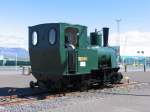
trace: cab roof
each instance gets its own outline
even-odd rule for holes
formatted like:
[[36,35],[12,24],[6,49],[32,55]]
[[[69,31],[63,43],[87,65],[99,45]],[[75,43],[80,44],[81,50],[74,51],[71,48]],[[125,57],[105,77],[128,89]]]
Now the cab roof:
[[88,27],[86,26],[77,24],[73,24],[61,22],[57,22],[59,23],[47,23],[39,24],[31,26],[28,27],[34,27],[38,26],[49,25],[53,24],[54,26],[54,24],[57,25],[69,26],[74,27],[72,26],[79,27]]

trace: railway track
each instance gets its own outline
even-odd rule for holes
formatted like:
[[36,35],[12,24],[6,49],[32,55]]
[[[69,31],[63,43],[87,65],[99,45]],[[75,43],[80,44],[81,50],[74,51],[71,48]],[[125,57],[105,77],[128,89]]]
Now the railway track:
[[42,95],[43,96],[47,97],[45,96],[48,95],[48,91],[46,91],[42,92],[44,91],[35,93],[27,94],[15,95],[5,96],[1,96],[0,99],[0,106],[15,105],[21,103],[30,103],[30,102],[38,100],[40,96],[42,99]]
[[[12,95],[8,96],[1,96],[0,99],[0,106],[10,106],[19,104],[28,103],[32,103],[32,102],[40,100],[53,99],[63,96],[64,96],[64,94],[62,93],[49,93],[49,91],[43,91],[39,92],[30,94]],[[106,89],[109,90],[113,88],[113,89],[117,88],[121,89],[122,88],[126,89],[133,88],[133,86],[143,85],[145,84],[150,85],[150,83],[146,82],[133,81],[129,83],[124,83],[112,85],[105,86],[100,88],[96,88],[95,90],[102,90]],[[80,96],[80,92],[78,91],[72,92],[74,91],[70,91],[65,93],[66,96]],[[94,91],[93,90],[93,89],[89,89],[88,92]]]

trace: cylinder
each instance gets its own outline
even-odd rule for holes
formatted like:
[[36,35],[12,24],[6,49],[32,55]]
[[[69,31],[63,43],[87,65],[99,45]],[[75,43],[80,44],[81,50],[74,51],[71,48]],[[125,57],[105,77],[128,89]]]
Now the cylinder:
[[108,46],[108,38],[109,32],[109,28],[105,27],[103,29],[103,46],[106,47]]

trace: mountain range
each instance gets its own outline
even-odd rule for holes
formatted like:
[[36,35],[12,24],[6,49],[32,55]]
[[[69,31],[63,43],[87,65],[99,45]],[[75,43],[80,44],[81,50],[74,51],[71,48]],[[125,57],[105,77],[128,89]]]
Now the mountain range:
[[3,58],[8,59],[12,60],[10,59],[16,59],[17,57],[17,60],[21,60],[28,61],[29,59],[29,53],[26,49],[22,48],[12,48],[0,47],[0,54],[1,60]]

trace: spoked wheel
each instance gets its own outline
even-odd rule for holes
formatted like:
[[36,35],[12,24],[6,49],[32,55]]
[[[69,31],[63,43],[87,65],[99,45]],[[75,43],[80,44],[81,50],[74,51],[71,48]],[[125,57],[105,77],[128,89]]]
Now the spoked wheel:
[[80,92],[88,91],[89,87],[89,85],[87,81],[84,81],[80,83]]
[[66,86],[62,78],[60,81],[59,79],[59,84],[58,82],[56,88],[54,88],[54,91],[60,95],[58,96],[63,96],[61,95],[65,96],[66,88]]
[[116,74],[111,77],[111,82],[112,84],[116,84],[120,83],[123,77],[122,73],[118,72],[119,73],[114,73]]
[[121,72],[116,73],[118,74],[117,81],[117,83],[120,83],[123,78],[123,76]]

